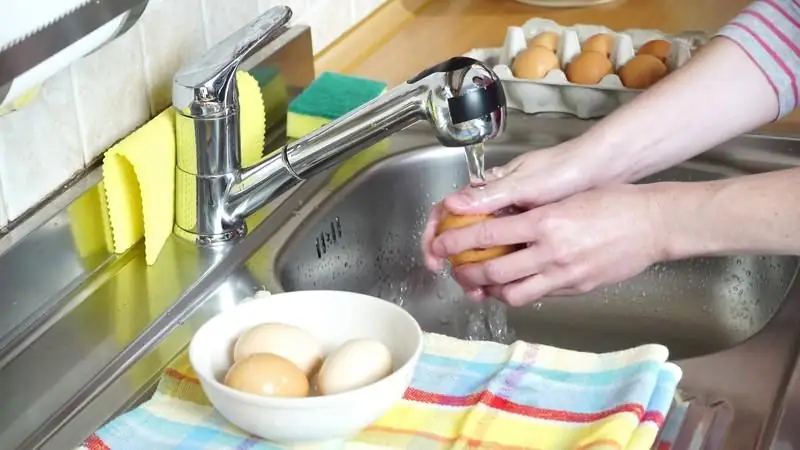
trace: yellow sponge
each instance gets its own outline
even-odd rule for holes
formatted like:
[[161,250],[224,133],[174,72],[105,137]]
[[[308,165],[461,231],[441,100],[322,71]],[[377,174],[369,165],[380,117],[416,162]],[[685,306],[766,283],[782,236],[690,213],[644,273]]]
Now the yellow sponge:
[[[297,139],[348,113],[386,92],[386,84],[372,80],[330,72],[324,72],[296,98],[290,103],[287,118],[287,135],[289,139]],[[330,187],[338,187],[389,150],[389,140],[384,140],[352,157],[335,171],[330,181]]]

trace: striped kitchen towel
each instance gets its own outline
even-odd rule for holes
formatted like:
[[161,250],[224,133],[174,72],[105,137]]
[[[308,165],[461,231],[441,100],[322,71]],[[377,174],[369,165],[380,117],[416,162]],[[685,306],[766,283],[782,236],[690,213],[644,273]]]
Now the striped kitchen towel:
[[[480,341],[466,341],[428,333],[425,337],[425,349],[405,397],[388,413],[347,443],[330,445],[338,449],[534,449],[551,450],[670,449],[673,433],[659,435],[682,373],[677,366],[667,361],[668,351],[664,346],[651,344],[621,351],[601,354],[579,352],[518,341],[511,345]],[[152,399],[107,424],[87,439],[81,448],[93,450],[240,449],[266,450],[279,448],[251,436],[236,428],[215,412],[204,395],[185,354],[166,370]]]

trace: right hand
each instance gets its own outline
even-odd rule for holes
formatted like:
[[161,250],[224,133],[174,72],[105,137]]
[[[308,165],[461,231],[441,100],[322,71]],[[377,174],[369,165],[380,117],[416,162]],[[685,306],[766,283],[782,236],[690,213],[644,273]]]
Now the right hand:
[[431,250],[431,245],[436,233],[436,229],[445,210],[461,215],[474,214],[492,214],[510,207],[526,210],[557,201],[596,186],[604,174],[595,168],[603,166],[591,161],[590,155],[576,139],[547,149],[532,151],[519,156],[507,164],[487,171],[487,185],[481,188],[473,188],[467,187],[449,195],[432,209],[422,238],[422,248],[425,264],[431,271],[440,272],[444,266],[444,260],[434,255]]

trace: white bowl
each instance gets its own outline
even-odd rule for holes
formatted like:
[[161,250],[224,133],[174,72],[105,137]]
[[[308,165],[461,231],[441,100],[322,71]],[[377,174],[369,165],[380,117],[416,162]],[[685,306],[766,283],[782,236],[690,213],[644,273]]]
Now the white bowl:
[[[297,291],[258,298],[239,305],[210,319],[194,335],[189,348],[190,361],[211,404],[229,421],[249,433],[279,444],[296,444],[345,439],[358,433],[383,415],[402,398],[410,383],[423,346],[422,332],[416,320],[399,306],[381,299],[361,294],[341,291]],[[233,347],[238,336],[250,327],[267,322],[280,322],[300,327],[320,340],[326,354],[351,338],[370,338],[380,340],[392,353],[394,371],[389,376],[362,388],[334,395],[299,398],[272,398],[241,392],[225,386],[221,381],[232,362]]]

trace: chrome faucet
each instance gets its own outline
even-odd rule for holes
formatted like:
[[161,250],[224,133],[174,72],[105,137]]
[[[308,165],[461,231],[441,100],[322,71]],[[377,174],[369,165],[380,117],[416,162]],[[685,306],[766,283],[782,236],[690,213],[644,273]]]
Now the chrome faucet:
[[456,57],[425,70],[405,83],[285,147],[274,155],[248,168],[241,168],[238,91],[236,85],[236,70],[243,60],[284,32],[293,13],[287,6],[277,6],[272,8],[198,58],[183,66],[173,77],[172,100],[176,113],[176,128],[178,147],[176,170],[176,208],[175,233],[202,246],[234,240],[246,233],[245,218],[298,183],[346,159],[352,155],[421,120],[429,121],[443,146],[458,147],[480,143],[499,136],[505,128],[506,103],[503,88],[496,74],[482,62],[466,57]]

